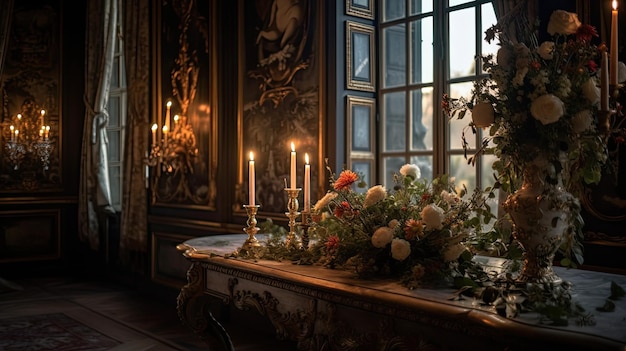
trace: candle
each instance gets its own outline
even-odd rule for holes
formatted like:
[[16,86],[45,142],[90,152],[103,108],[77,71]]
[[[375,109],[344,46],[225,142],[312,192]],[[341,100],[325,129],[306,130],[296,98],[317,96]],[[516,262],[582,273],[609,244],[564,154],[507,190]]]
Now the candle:
[[172,102],[170,101],[169,100],[166,104],[166,110],[165,125],[166,125],[168,130],[170,130],[170,113]]
[[15,142],[19,142],[19,130],[16,129],[15,132]]
[[163,136],[163,140],[164,146],[167,146],[167,140],[168,126],[163,126],[162,130]]
[[12,124],[10,127],[10,141],[13,142],[15,141],[15,136],[14,131],[15,133],[15,128]]
[[175,115],[174,118],[174,123],[175,125],[178,124],[179,120],[179,115]]
[[49,138],[49,136],[50,126],[45,126],[45,140],[48,140]]
[[250,152],[249,157],[249,205],[254,206],[255,204],[255,173],[254,156],[253,152]]
[[156,134],[157,130],[158,127],[156,123],[154,124],[153,124],[151,128],[152,132],[152,144],[155,145],[157,144]]
[[305,153],[305,157],[304,180],[304,211],[306,212],[310,212],[310,207],[311,203],[310,198],[310,169],[309,158],[308,153]]
[[21,125],[21,121],[22,115],[18,113],[17,116],[17,129],[19,129]]
[[618,53],[619,49],[618,44],[618,18],[617,1],[613,0],[612,3],[613,10],[612,11],[611,34],[610,59],[610,84],[616,87],[617,83],[618,67]]
[[46,111],[42,109],[40,112],[41,114],[41,121],[40,119],[42,129],[45,129],[45,115]]
[[291,187],[290,185],[291,190],[296,188],[296,157],[295,146],[293,142],[291,144],[291,148],[290,177],[290,181]]

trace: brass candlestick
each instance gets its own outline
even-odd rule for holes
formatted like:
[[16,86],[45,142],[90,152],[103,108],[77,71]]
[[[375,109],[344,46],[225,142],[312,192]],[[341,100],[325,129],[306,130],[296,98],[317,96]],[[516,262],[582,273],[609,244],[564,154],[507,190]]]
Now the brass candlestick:
[[301,241],[302,245],[302,249],[307,250],[309,245],[309,238],[308,231],[309,229],[312,225],[311,212],[306,210],[302,212],[302,218],[300,223],[299,224],[302,229]]
[[248,237],[242,246],[241,250],[246,252],[251,250],[254,247],[258,247],[261,245],[255,236],[255,234],[261,229],[256,226],[257,224],[256,216],[259,206],[260,205],[242,205],[246,210],[248,217],[247,223],[247,227],[243,229],[246,234],[247,232]]
[[289,232],[285,241],[285,245],[288,249],[301,247],[295,232],[296,224],[296,219],[300,212],[298,212],[299,205],[298,198],[301,188],[284,188],[288,196],[288,207],[287,205],[288,212],[285,212],[285,214],[289,219]]

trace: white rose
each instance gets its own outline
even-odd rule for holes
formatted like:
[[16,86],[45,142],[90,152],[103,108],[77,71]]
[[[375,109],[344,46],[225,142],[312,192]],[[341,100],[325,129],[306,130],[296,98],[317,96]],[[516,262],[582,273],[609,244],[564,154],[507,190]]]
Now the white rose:
[[557,96],[550,94],[546,94],[539,97],[532,102],[530,110],[533,117],[538,120],[544,125],[550,124],[558,121],[563,114],[565,109],[564,104]]
[[391,245],[391,254],[393,258],[399,261],[403,261],[405,259],[409,256],[411,252],[410,243],[403,239],[397,238],[393,238]]
[[552,13],[547,27],[547,31],[550,35],[561,34],[568,35],[576,33],[581,24],[577,16],[577,14],[568,12],[563,10],[557,10]]
[[600,90],[596,83],[595,79],[591,78],[589,78],[582,86],[582,90],[583,94],[592,105],[594,105],[599,102],[600,96]]
[[472,110],[472,120],[475,126],[481,128],[486,128],[490,126],[494,121],[494,111],[493,106],[489,103],[484,102],[480,102],[475,105]]
[[363,206],[368,207],[373,205],[384,199],[387,195],[386,190],[382,185],[377,185],[372,187],[367,191],[366,196],[364,200]]
[[444,213],[443,209],[434,204],[429,204],[422,210],[420,214],[424,223],[428,229],[435,229],[439,230],[443,228]]
[[406,177],[411,177],[415,180],[421,177],[421,172],[418,166],[414,164],[405,164],[399,170],[400,174]]
[[545,41],[537,48],[537,52],[542,59],[546,60],[552,60],[555,47],[555,43],[551,41]]
[[374,233],[371,238],[372,245],[377,248],[383,248],[392,241],[393,237],[393,229],[386,227],[379,227]]
[[572,118],[571,122],[573,129],[576,133],[581,133],[589,128],[591,125],[593,117],[590,110],[582,110],[575,114]]
[[448,192],[449,191],[444,190],[441,192],[441,196],[449,205],[453,205],[461,201],[457,194]]

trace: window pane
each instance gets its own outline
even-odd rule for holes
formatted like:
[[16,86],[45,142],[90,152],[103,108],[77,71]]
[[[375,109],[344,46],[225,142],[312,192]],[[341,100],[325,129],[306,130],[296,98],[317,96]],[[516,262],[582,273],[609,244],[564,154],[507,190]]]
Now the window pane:
[[115,89],[119,88],[120,84],[119,79],[119,66],[120,60],[119,56],[115,56],[113,60],[114,61],[112,67],[111,78],[110,87],[111,89]]
[[463,185],[467,186],[468,192],[472,192],[476,187],[476,168],[473,166],[468,164],[464,156],[462,155],[452,155],[450,158],[450,176],[454,177],[457,193],[463,189]]
[[433,132],[434,128],[433,115],[433,87],[426,87],[421,89],[412,91],[411,97],[412,101],[412,123],[411,136],[412,140],[411,145],[412,150],[433,150]]
[[454,78],[467,76],[475,74],[476,35],[473,29],[475,28],[475,8],[466,8],[461,10],[450,12],[449,23],[450,30],[449,35],[449,41],[450,45],[449,50],[449,66],[450,78]]
[[405,103],[405,92],[397,92],[393,93],[385,94],[383,99],[385,108],[384,127],[384,135],[385,139],[384,146],[384,151],[403,151],[406,149],[405,132],[406,128]]
[[490,54],[496,54],[499,47],[496,40],[491,41],[490,45],[484,38],[485,31],[497,22],[493,6],[490,2],[489,4],[483,4],[481,8],[482,10],[482,33],[482,55],[484,56]]
[[383,0],[383,21],[388,21],[396,19],[405,17],[406,15],[405,0]]
[[120,103],[120,96],[109,96],[108,107],[107,105],[107,110],[109,117],[108,127],[117,127],[121,124],[119,122],[120,120],[120,110],[121,112]]
[[385,157],[383,161],[384,166],[383,167],[383,185],[388,189],[393,189],[395,185],[394,178],[394,174],[399,173],[400,169],[406,162],[404,157]]
[[452,7],[461,4],[467,3],[473,1],[471,0],[449,0],[449,7]]
[[414,83],[433,82],[433,71],[434,67],[433,62],[434,55],[433,50],[433,17],[427,17],[420,20],[411,22],[411,41],[410,41],[412,57],[411,58],[411,82]]
[[109,178],[111,193],[111,199],[113,207],[118,211],[122,210],[121,209],[121,190],[120,192],[121,186],[120,167],[109,164]]
[[433,10],[433,4],[432,0],[411,0],[410,7],[411,5],[410,14],[412,15],[425,13],[434,11]]
[[384,83],[385,87],[398,86],[406,84],[406,66],[405,33],[405,24],[400,24],[383,29],[384,50],[385,48],[384,59]]
[[120,161],[121,157],[120,150],[120,131],[109,130],[107,131],[108,143],[108,158],[109,162],[116,162]]
[[433,160],[432,156],[412,156],[410,159],[410,163],[415,164],[420,168],[421,178],[431,180],[433,179]]
[[[476,148],[476,143],[475,139],[476,137],[468,126],[471,119],[471,113],[468,112],[463,119],[459,120],[455,117],[449,121],[449,148],[452,150],[462,149],[462,138],[463,132],[465,132],[465,136],[470,148]],[[463,82],[465,83],[450,84],[450,92],[449,94],[451,98],[469,97],[473,88],[473,82]]]

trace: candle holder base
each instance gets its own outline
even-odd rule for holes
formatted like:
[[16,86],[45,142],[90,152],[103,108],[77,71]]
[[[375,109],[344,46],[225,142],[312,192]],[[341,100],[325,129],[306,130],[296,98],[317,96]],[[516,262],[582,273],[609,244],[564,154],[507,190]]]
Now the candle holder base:
[[296,234],[296,218],[301,214],[298,211],[299,205],[298,200],[298,196],[302,188],[284,188],[288,196],[288,212],[285,213],[289,220],[289,232],[286,238],[285,243],[285,247],[290,250],[293,249],[298,249],[301,247],[301,243]]
[[310,240],[308,231],[309,231],[310,226],[311,228],[313,223],[312,220],[311,213],[307,211],[303,211],[302,213],[302,217],[301,221],[298,225],[302,228],[301,241],[301,247],[303,250],[307,250],[309,248],[309,244]]
[[245,208],[248,216],[247,227],[243,229],[246,234],[248,234],[248,238],[247,238],[242,246],[240,251],[246,252],[250,252],[254,248],[260,247],[261,245],[255,235],[259,230],[260,228],[255,225],[257,225],[256,214],[260,205],[244,205],[243,207]]

